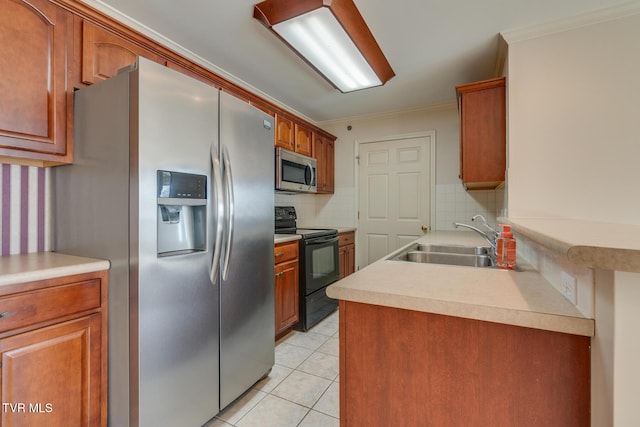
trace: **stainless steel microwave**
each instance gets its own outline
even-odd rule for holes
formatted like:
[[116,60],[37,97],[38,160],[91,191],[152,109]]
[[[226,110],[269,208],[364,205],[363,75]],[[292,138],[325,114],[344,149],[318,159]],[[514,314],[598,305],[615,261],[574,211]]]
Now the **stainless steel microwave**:
[[317,176],[316,159],[306,156],[278,147],[275,154],[276,164],[276,176],[275,189],[280,191],[316,193],[317,189],[316,176]]

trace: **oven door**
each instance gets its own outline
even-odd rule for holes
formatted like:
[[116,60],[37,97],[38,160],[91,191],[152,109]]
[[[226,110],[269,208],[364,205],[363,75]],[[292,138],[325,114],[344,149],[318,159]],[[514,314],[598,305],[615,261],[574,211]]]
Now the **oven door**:
[[329,236],[310,239],[305,241],[305,287],[304,294],[308,295],[315,291],[324,287],[338,280],[339,276],[338,236]]

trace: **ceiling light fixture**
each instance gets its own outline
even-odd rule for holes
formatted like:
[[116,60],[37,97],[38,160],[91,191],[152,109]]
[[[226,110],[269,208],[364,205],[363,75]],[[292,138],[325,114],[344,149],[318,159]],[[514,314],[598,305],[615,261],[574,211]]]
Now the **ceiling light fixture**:
[[254,6],[254,17],[271,30],[335,87],[343,93],[382,85],[392,78],[395,74],[361,15],[352,0],[266,0]]

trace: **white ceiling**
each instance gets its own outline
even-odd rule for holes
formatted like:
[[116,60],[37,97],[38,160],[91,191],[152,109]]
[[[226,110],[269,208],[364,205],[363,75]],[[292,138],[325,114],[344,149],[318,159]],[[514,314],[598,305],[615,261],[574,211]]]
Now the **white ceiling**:
[[354,0],[397,75],[384,86],[345,94],[336,90],[252,17],[255,0],[83,0],[89,4],[160,40],[166,38],[188,51],[203,65],[214,65],[230,75],[232,80],[259,91],[310,120],[318,123],[336,119],[421,108],[455,102],[455,85],[494,77],[494,73],[499,33],[528,27],[623,3],[628,0]]

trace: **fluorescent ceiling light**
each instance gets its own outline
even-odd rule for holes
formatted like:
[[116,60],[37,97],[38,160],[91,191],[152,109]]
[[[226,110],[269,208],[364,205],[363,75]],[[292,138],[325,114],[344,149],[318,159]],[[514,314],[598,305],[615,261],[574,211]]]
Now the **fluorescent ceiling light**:
[[254,16],[281,38],[299,55],[338,89],[343,92],[348,92],[382,85],[395,75],[352,0],[267,0],[254,6]]

